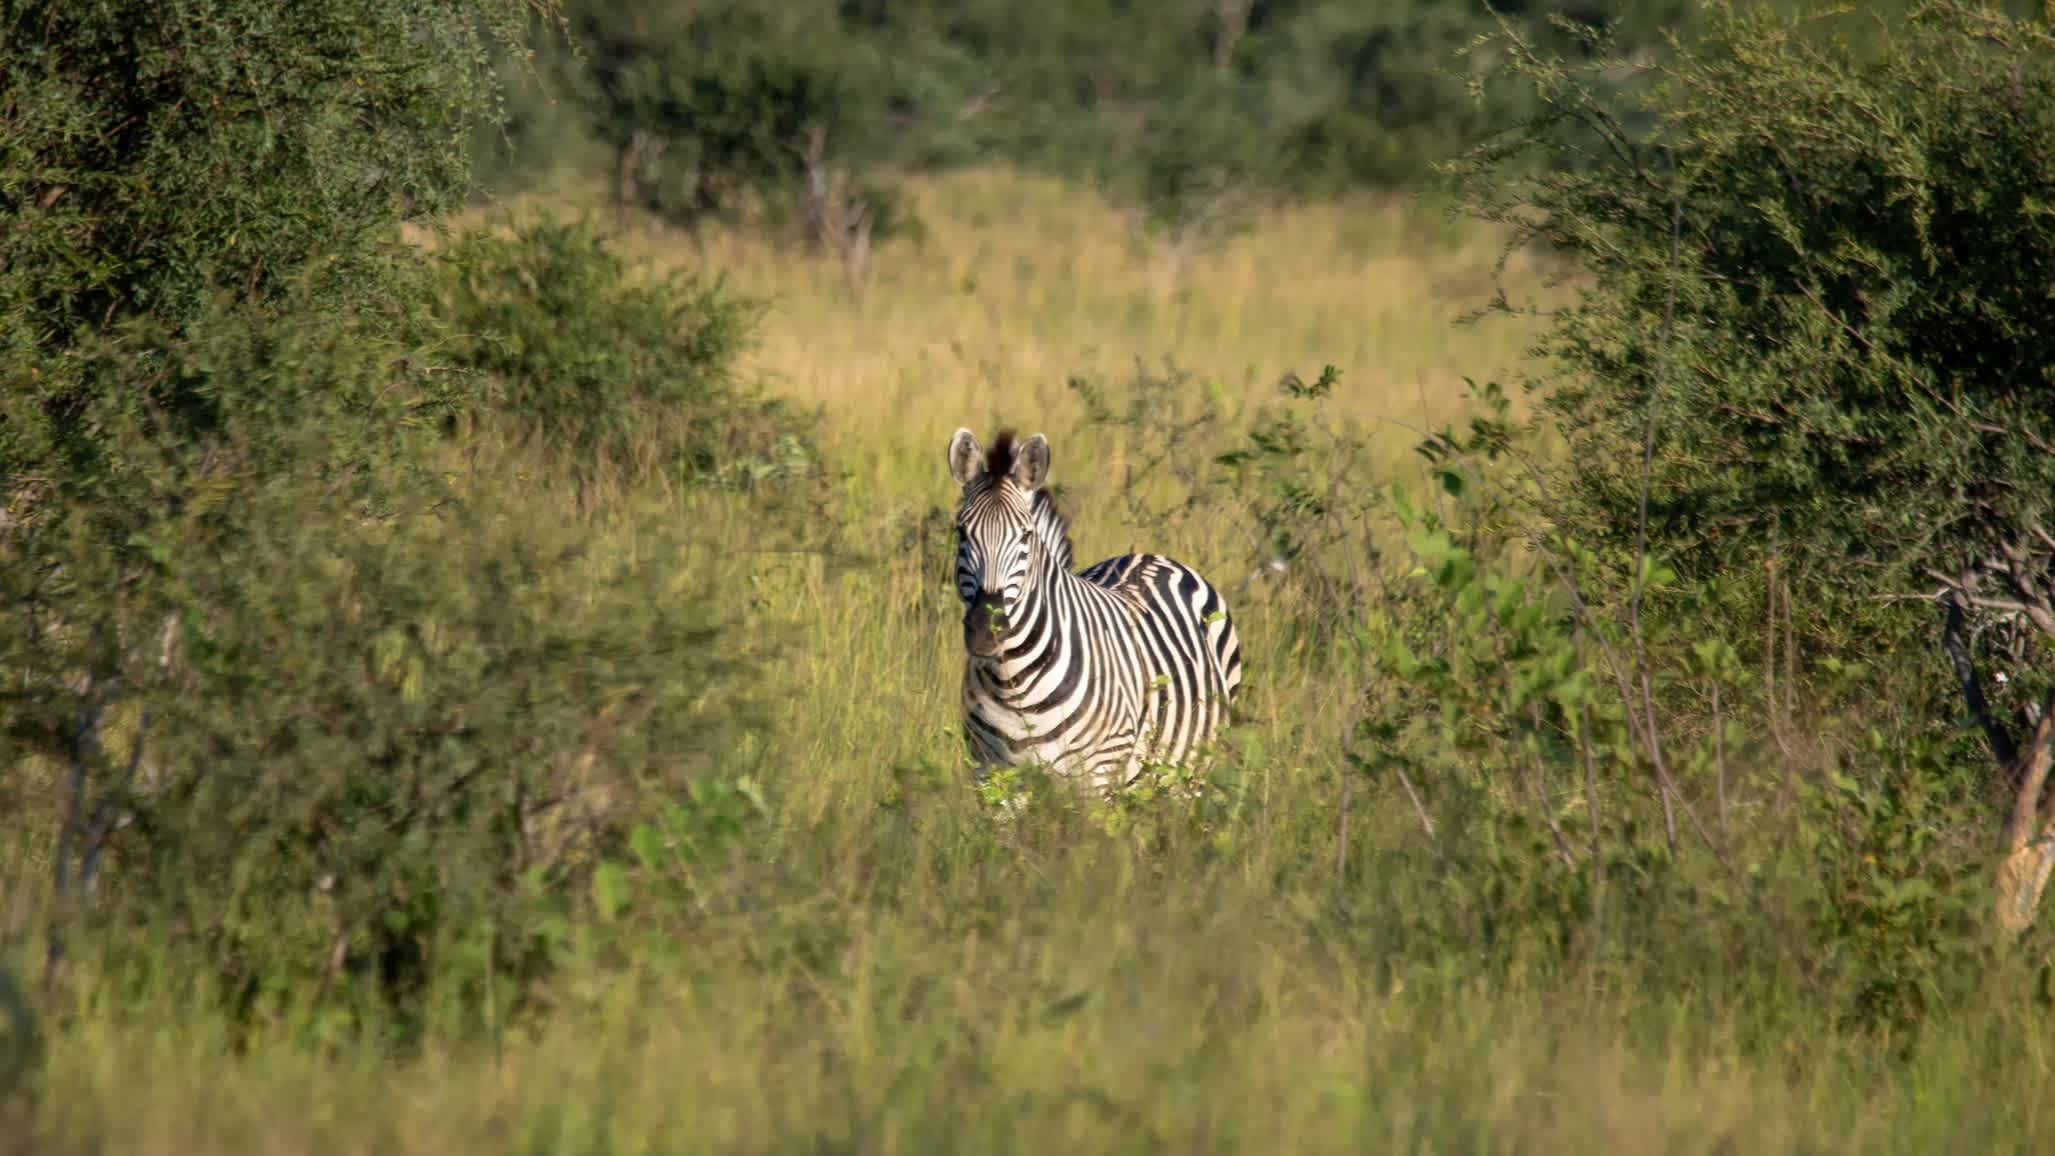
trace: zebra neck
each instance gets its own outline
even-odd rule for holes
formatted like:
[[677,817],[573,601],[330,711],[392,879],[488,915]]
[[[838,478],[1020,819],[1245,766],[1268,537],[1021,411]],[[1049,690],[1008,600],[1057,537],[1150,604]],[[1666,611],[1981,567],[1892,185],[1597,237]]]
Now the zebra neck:
[[1049,554],[1045,563],[1046,568],[1068,573],[1073,557],[1067,522],[1057,510],[1047,491],[1043,490],[1036,493],[1032,513],[1037,532],[1049,546]]

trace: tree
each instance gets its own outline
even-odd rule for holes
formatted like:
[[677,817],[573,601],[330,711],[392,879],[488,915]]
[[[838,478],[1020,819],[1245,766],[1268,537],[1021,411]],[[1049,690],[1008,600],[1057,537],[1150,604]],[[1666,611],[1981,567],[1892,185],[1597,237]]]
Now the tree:
[[150,765],[151,695],[172,688],[193,569],[251,527],[235,500],[278,480],[345,526],[390,509],[383,482],[424,464],[409,458],[422,412],[446,400],[458,379],[406,354],[428,327],[421,259],[402,244],[398,229],[456,204],[467,190],[466,129],[492,110],[488,44],[517,45],[527,4],[517,0],[314,0],[284,8],[255,0],[77,4],[8,0],[0,39],[0,321],[0,593],[7,607],[8,738],[65,768],[54,878],[62,901],[91,893],[127,798]]
[[[1566,67],[1512,32],[1501,40],[1513,70],[1541,92],[1542,114],[1466,158],[1472,208],[1574,258],[1591,277],[1575,306],[1557,316],[1542,347],[1556,367],[1545,404],[1566,440],[1575,518],[1617,542],[1639,534],[1693,575],[1780,573],[1784,602],[1811,608],[1817,642],[1882,649],[1934,621],[1875,609],[1942,591],[1947,653],[2021,802],[2014,846],[2055,819],[2035,815],[2054,701],[2042,657],[2055,642],[2055,334],[2045,322],[2055,279],[2055,220],[2045,196],[2055,177],[2055,35],[2045,21],[1962,0],[1936,0],[1883,29],[1890,51],[1865,51],[1769,12],[1710,8],[1705,35],[1627,88],[1604,93],[1597,80],[1620,62]],[[2035,728],[2029,758],[2018,763],[2008,728],[1985,707],[1965,633],[1974,617],[2009,660],[2013,700]],[[1502,186],[1494,175],[1539,150],[1541,172]],[[2036,880],[2006,918],[2015,925],[2046,879],[2047,855],[2037,852]]]

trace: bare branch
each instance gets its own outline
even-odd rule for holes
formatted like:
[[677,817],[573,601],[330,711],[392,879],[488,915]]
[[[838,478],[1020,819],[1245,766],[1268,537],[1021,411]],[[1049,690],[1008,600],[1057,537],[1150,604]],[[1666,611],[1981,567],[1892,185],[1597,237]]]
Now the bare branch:
[[1213,47],[1213,64],[1218,71],[1226,71],[1232,64],[1235,48],[1245,33],[1254,0],[1214,0],[1215,33]]
[[[1574,871],[1576,865],[1565,835],[1553,812],[1548,805],[1538,758],[1532,757],[1531,753],[1525,761],[1528,765],[1528,781],[1537,811],[1548,828],[1557,851],[1566,869]],[[1530,722],[1538,736],[1542,726],[1538,704],[1532,700],[1528,703]]]
[[1955,670],[1970,715],[1984,731],[1994,759],[2001,766],[2009,767],[2017,760],[2017,752],[2014,740],[2000,721],[1992,715],[1969,649],[1966,634],[1966,619],[1961,598],[1951,597],[1945,600],[1943,648]]
[[1580,723],[1578,734],[1588,818],[1594,885],[1603,877],[1600,870],[1601,842],[1600,810],[1596,786],[1596,766],[1590,739],[1590,710],[1588,704],[1580,707]]
[[[1414,811],[1423,831],[1435,849],[1446,871],[1448,864],[1447,854],[1439,839],[1436,827],[1415,787],[1401,763],[1396,760],[1387,760],[1388,764],[1396,775]],[[1372,768],[1362,757],[1351,750],[1346,750],[1345,755],[1347,762],[1359,769],[1367,772]]]
[[1662,797],[1666,837],[1672,854],[1676,854],[1677,844],[1674,809],[1655,716],[1651,678],[1647,661],[1641,615],[1648,559],[1648,513],[1661,395],[1665,383],[1674,328],[1677,271],[1682,223],[1682,199],[1673,194],[1668,276],[1662,334],[1647,405],[1636,522],[1636,543],[1628,619],[1641,698],[1649,756],[1665,781]]
[[84,835],[84,851],[80,866],[79,891],[89,898],[95,893],[102,854],[110,838],[123,819],[138,771],[143,761],[146,740],[153,718],[152,711],[146,707],[140,717],[129,758],[119,784],[105,791],[95,806],[93,818]]

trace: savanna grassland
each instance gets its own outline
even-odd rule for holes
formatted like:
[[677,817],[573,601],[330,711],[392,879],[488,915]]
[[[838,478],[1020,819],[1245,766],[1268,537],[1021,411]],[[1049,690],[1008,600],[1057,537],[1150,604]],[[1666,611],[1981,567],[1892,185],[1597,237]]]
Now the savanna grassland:
[[[650,263],[714,274],[767,309],[751,347],[737,363],[775,393],[825,415],[821,433],[846,468],[881,468],[879,498],[933,500],[931,444],[963,424],[1029,423],[1070,444],[1083,414],[1071,378],[1117,387],[1142,372],[1186,371],[1234,416],[1273,398],[1286,371],[1313,377],[1328,363],[1347,375],[1333,405],[1338,416],[1361,424],[1400,461],[1424,432],[1465,412],[1463,378],[1503,373],[1520,365],[1536,333],[1532,322],[1491,316],[1470,324],[1501,289],[1526,306],[1562,298],[1530,251],[1518,252],[1500,277],[1501,235],[1455,218],[1443,203],[1394,193],[1265,209],[1237,233],[1173,271],[1136,227],[1136,217],[1087,186],[1006,169],[913,179],[907,191],[922,227],[914,239],[879,247],[857,300],[836,261],[772,243],[748,229],[709,229],[696,236],[635,216],[623,248]],[[515,198],[505,212],[593,211],[600,189],[568,179],[553,193]],[[1123,462],[1096,455],[1068,481],[1083,487]]]
[[[0,317],[4,763],[0,763],[0,1155],[568,1153],[2031,1152],[2055,1142],[2055,974],[2046,927],[1994,914],[1993,869],[2047,814],[2027,775],[2055,749],[2037,612],[2055,586],[2031,531],[2049,522],[2046,291],[2055,231],[2039,193],[2054,176],[2055,33],[1966,4],[1891,29],[1918,49],[1879,58],[1765,13],[1698,12],[1707,35],[1646,91],[1501,27],[1533,158],[1466,152],[1432,191],[1265,187],[1218,232],[1196,233],[1182,156],[1137,159],[1143,189],[1042,163],[926,164],[873,143],[834,176],[886,181],[893,224],[862,257],[787,204],[792,147],[729,161],[763,187],[739,210],[663,164],[720,154],[723,121],[622,85],[579,96],[638,126],[654,106],[707,139],[664,153],[623,131],[620,157],[648,162],[637,200],[580,161],[481,195],[442,130],[492,103],[460,67],[528,26],[522,3],[319,0],[310,41],[219,38],[200,20],[163,22],[160,70],[123,71],[141,26],[117,10],[37,17],[52,54],[0,58],[35,100],[0,98]],[[1248,668],[1235,722],[1204,772],[1157,769],[1119,800],[1087,799],[1031,769],[973,785],[957,720],[962,611],[951,582],[951,432],[1045,431],[1080,563],[1139,548],[1193,562],[1229,594]],[[820,94],[625,17],[613,51],[807,103]],[[1378,137],[1348,100],[1317,138],[1351,166],[1379,171],[1472,121],[1447,111]],[[1303,5],[1248,33],[1263,69],[1301,68],[1346,6]],[[741,1],[714,31],[802,58],[790,13]],[[1054,149],[1131,129],[1117,100],[1101,122],[1056,104]],[[925,81],[952,101],[985,99],[977,63],[938,55]],[[1263,90],[1225,34],[1185,68]],[[998,132],[976,117],[951,103],[946,133]],[[1930,574],[1958,583],[1939,625]]]
[[[1139,447],[1087,424],[1066,375],[1121,381],[1154,362],[1188,366],[1226,416],[1271,402],[1283,371],[1344,365],[1333,408],[1373,435],[1375,475],[1417,482],[1412,428],[1461,414],[1461,375],[1517,366],[1528,335],[1509,321],[1454,324],[1492,283],[1493,240],[1402,201],[1374,200],[1270,215],[1163,294],[1107,206],[1075,190],[1002,172],[921,182],[927,242],[885,254],[860,307],[833,264],[725,233],[694,242],[646,224],[620,242],[629,252],[714,273],[766,305],[741,365],[779,396],[820,411],[837,544],[821,553],[761,551],[756,525],[731,500],[636,491],[626,526],[583,515],[568,488],[524,489],[523,516],[575,528],[606,554],[638,551],[646,519],[685,525],[726,585],[749,590],[740,628],[767,641],[763,720],[714,764],[748,784],[736,843],[705,861],[662,853],[626,874],[618,911],[577,902],[560,962],[519,1021],[480,1034],[439,1020],[404,1050],[325,1033],[292,1015],[233,1030],[178,980],[84,978],[76,1005],[57,1009],[32,1111],[16,1117],[23,1150],[135,1152],[1112,1151],[2028,1151],[2054,1122],[2033,1106],[2051,1061],[2039,1004],[1999,993],[1954,1010],[1915,1040],[1835,1028],[1796,978],[1693,978],[1715,946],[1680,928],[1671,988],[1649,988],[1595,956],[1568,967],[1469,925],[1463,878],[1442,879],[1402,794],[1375,779],[1358,784],[1342,841],[1341,753],[1356,685],[1288,624],[1307,612],[1286,588],[1245,578],[1263,559],[1198,519],[1161,541],[1124,514],[1119,477]],[[954,717],[959,641],[944,554],[916,545],[922,516],[951,503],[940,447],[958,421],[1048,429],[1083,559],[1145,542],[1196,560],[1231,586],[1252,672],[1236,735],[1247,775],[1207,814],[1140,812],[1112,825],[1071,808],[1003,824],[968,789]]]

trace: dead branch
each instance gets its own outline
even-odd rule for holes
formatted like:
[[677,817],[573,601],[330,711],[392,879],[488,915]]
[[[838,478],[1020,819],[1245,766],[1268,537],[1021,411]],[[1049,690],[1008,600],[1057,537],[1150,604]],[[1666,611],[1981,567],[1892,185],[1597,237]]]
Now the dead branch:
[[867,274],[875,216],[869,203],[849,192],[847,172],[832,165],[828,158],[829,134],[825,126],[817,124],[810,127],[805,142],[794,150],[800,157],[806,173],[805,202],[807,220],[817,242],[839,260],[851,298],[860,301]]
[[1967,641],[1967,617],[1964,610],[1964,599],[1950,596],[1944,599],[1944,625],[1943,648],[1955,671],[1970,716],[1984,732],[1994,759],[2001,767],[2009,767],[2017,761],[2017,749],[2012,737],[2001,721],[1992,714]]

